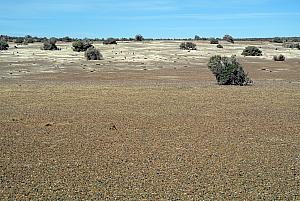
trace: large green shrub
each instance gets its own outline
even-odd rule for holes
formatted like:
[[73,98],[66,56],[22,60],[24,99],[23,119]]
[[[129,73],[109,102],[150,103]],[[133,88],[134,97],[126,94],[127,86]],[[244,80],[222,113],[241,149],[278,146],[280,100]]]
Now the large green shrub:
[[184,42],[180,44],[180,49],[187,50],[196,50],[196,44],[191,42]]
[[226,42],[234,43],[234,41],[233,37],[229,35],[225,35],[223,38],[223,40],[228,41]]
[[45,50],[59,50],[59,47],[58,49],[56,45],[57,39],[55,38],[51,38],[48,40],[44,41],[42,49]]
[[7,50],[9,47],[8,43],[6,41],[0,40],[0,50]]
[[262,51],[258,48],[254,46],[249,46],[247,47],[243,50],[242,55],[247,56],[262,56]]
[[90,42],[86,41],[85,41],[77,40],[79,41],[75,41],[72,43],[73,49],[72,47],[73,51],[79,52],[83,52],[87,50],[88,48],[92,47],[92,44]]
[[99,50],[98,50],[93,47],[91,47],[87,49],[85,53],[85,58],[86,56],[87,60],[102,60],[103,58],[103,57]]
[[242,86],[250,84],[252,82],[248,76],[243,69],[242,65],[237,61],[236,56],[226,57],[222,57],[218,55],[210,58],[208,65],[208,67],[212,72],[215,76],[218,83],[218,84],[223,85],[238,85]]

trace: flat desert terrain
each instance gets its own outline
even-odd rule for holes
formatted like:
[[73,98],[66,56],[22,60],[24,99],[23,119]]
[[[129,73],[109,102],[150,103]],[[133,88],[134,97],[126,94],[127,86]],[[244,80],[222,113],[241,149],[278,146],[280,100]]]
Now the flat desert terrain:
[[[58,43],[59,51],[40,51],[41,44],[37,43],[16,47],[11,43],[9,50],[0,52],[0,200],[173,200],[300,200],[300,50],[283,48],[280,44],[265,42],[248,42],[238,41],[234,44],[221,42],[224,48],[220,49],[206,41],[196,42],[198,50],[193,51],[179,50],[180,41],[147,41],[145,42],[120,42],[116,45],[94,44],[104,56],[104,60],[96,61],[85,61],[84,54],[72,51],[71,43]],[[254,83],[250,86],[218,86],[214,77],[207,67],[209,57],[217,54],[229,56],[235,53]],[[263,51],[263,57],[241,57],[242,50],[249,45],[255,45]],[[272,56],[282,54],[288,59],[284,62],[274,62]]]

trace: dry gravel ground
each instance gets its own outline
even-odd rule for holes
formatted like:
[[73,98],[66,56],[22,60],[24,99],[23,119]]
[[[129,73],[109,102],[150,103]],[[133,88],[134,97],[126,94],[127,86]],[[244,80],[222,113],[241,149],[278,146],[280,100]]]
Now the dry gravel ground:
[[[106,60],[90,62],[84,60],[83,53],[72,52],[70,43],[59,45],[63,50],[50,52],[39,50],[40,44],[14,47],[0,54],[0,200],[300,200],[300,51],[282,48],[278,45],[265,42],[254,44],[262,47],[265,54],[260,58],[238,57],[255,83],[250,87],[217,86],[206,66],[209,56],[219,53],[223,55],[240,54],[243,48],[253,42],[239,42],[233,45],[225,43],[223,50],[204,42],[198,42],[198,50],[189,52],[178,49],[179,42],[161,42],[126,43],[110,46],[96,45],[103,53]],[[283,52],[289,59],[285,62],[275,62],[271,60],[272,56]]]

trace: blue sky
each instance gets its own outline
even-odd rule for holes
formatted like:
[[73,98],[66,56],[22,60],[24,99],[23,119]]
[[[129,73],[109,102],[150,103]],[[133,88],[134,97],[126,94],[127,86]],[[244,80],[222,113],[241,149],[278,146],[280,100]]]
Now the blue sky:
[[54,0],[48,1],[44,0],[0,0],[1,5],[0,20],[0,34],[5,34],[19,36],[29,35],[40,36],[50,36],[61,37],[65,36],[78,37],[97,37],[101,38],[112,37],[134,37],[137,33],[141,34],[145,37],[154,38],[194,37],[194,35],[198,35],[202,37],[221,37],[227,33],[235,37],[262,37],[285,36],[300,36],[300,0],[294,0],[218,0],[113,0]]

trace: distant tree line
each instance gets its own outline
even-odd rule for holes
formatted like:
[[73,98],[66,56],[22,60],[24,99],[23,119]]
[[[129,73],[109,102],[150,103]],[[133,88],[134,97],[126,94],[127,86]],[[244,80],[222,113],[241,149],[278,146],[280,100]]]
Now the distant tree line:
[[[84,41],[102,41],[100,42],[116,40],[117,41],[158,41],[162,40],[177,41],[189,41],[193,40],[210,41],[213,39],[216,41],[223,40],[221,39],[226,40],[229,42],[233,39],[231,36],[227,35],[224,36],[224,38],[201,37],[197,35],[193,38],[145,38],[141,35],[139,34],[134,37],[130,37],[128,38],[124,37],[118,38],[84,38],[82,39],[78,38],[74,38],[67,36],[59,38],[56,38],[57,41],[65,42]],[[1,41],[12,42],[19,44],[25,44],[37,42],[43,42],[47,41],[51,38],[54,38],[52,37],[49,38],[45,37],[40,37],[27,35],[22,37],[4,35],[0,35],[0,39]],[[300,37],[275,37],[273,38],[236,38],[233,40],[238,41],[269,41],[277,43],[292,42],[300,42]]]

